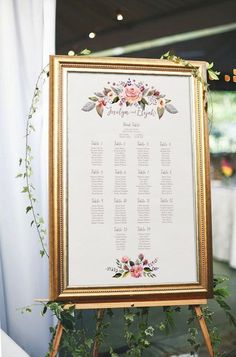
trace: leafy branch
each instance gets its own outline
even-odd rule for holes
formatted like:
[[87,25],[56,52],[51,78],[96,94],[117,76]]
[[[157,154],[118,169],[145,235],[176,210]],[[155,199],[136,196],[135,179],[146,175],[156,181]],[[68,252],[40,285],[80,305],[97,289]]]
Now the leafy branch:
[[45,255],[49,257],[46,247],[45,240],[47,232],[43,218],[36,210],[36,206],[37,200],[35,196],[35,188],[32,182],[32,177],[33,173],[32,164],[33,158],[32,153],[32,149],[29,142],[29,137],[35,130],[32,120],[34,115],[37,111],[41,93],[41,89],[45,81],[49,74],[49,67],[47,64],[40,73],[37,80],[31,104],[27,118],[26,128],[25,143],[25,155],[24,160],[21,157],[19,161],[19,166],[21,166],[24,161],[24,172],[19,174],[15,177],[21,177],[25,180],[25,184],[21,192],[26,194],[29,200],[29,204],[26,208],[26,214],[31,211],[33,218],[31,222],[31,226],[35,225],[41,246],[40,254],[42,257]]
[[[41,246],[40,253],[41,257],[45,256],[49,257],[46,246],[47,229],[43,217],[36,211],[36,205],[38,201],[35,194],[36,190],[32,180],[33,172],[33,168],[32,164],[33,160],[32,149],[30,145],[30,136],[35,130],[33,123],[34,116],[38,109],[43,85],[44,85],[46,79],[49,75],[49,65],[47,64],[42,70],[39,75],[37,79],[33,95],[27,118],[26,126],[25,143],[25,154],[24,158],[19,158],[19,166],[23,167],[22,172],[17,174],[16,178],[23,178],[25,182],[21,192],[27,195],[29,203],[25,210],[27,215],[30,211],[33,217],[30,224],[31,226],[35,225],[37,233]],[[87,49],[83,49],[78,55],[88,55],[92,52]],[[74,51],[72,55],[75,55]]]
[[[167,52],[161,56],[161,59],[165,59],[173,62],[178,64],[182,64],[185,68],[190,68],[194,77],[198,79],[204,86],[206,88],[208,88],[208,84],[207,83],[202,77],[199,71],[198,67],[195,66],[190,62],[186,60],[181,58],[182,57],[177,56],[169,51]],[[207,64],[207,69],[208,75],[210,80],[219,80],[219,78],[220,72],[217,71],[213,69],[214,62]]]

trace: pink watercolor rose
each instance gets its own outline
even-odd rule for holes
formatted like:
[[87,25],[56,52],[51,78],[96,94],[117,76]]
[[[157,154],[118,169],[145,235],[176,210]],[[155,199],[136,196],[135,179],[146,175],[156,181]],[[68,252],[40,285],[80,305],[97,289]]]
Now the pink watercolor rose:
[[126,102],[130,103],[131,104],[136,103],[142,99],[142,93],[139,87],[138,87],[134,85],[129,85],[131,86],[125,86],[122,93],[122,97],[124,97]]
[[129,257],[127,256],[123,256],[121,259],[122,264],[123,263],[127,263],[129,261]]
[[131,275],[132,277],[137,278],[141,277],[142,275],[143,270],[143,266],[141,265],[135,265],[130,269]]

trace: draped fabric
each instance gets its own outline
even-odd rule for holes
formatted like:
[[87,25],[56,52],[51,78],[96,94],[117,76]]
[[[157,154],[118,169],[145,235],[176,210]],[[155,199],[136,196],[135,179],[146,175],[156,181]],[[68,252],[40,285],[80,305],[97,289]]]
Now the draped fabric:
[[[36,298],[48,298],[48,257],[41,258],[39,252],[41,248],[35,228],[29,225],[32,220],[31,211],[26,216],[26,209],[28,205],[27,196],[20,192],[25,184],[22,178],[15,178],[19,171],[18,163],[20,158],[24,158],[25,152],[25,132],[27,115],[31,102],[37,78],[41,70],[49,62],[49,54],[54,54],[56,0],[0,0],[0,46],[1,50],[0,63],[0,183],[1,192],[0,215],[0,296],[1,328],[19,345],[31,356],[40,357],[44,356],[48,348],[49,336],[49,327],[52,323],[50,316],[40,317],[41,306],[34,306],[32,312],[23,314],[18,309],[27,305],[31,305]],[[33,182],[36,188],[36,195],[38,202],[37,209],[43,217],[47,218],[47,142],[48,112],[47,83],[44,84],[43,93],[38,112],[34,119],[36,131],[30,138],[30,144],[33,149]]]

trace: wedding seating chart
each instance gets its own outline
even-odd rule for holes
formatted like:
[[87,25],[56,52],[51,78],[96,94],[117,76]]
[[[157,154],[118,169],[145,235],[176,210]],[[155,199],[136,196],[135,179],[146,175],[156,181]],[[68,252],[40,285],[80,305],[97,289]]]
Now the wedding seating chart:
[[66,282],[66,289],[84,293],[88,288],[92,291],[112,291],[118,289],[129,291],[150,288],[152,292],[158,291],[158,287],[175,290],[184,286],[203,289],[204,284],[208,284],[206,276],[203,285],[200,277],[202,271],[198,254],[204,254],[201,248],[207,237],[199,237],[199,201],[198,190],[205,190],[196,179],[196,171],[199,165],[197,153],[196,123],[199,119],[199,113],[196,109],[196,81],[190,73],[173,71],[166,74],[159,70],[153,71],[123,70],[93,68],[91,72],[78,64],[78,72],[69,62],[63,71],[63,105],[61,109],[62,133],[62,177],[63,189],[62,208],[65,227],[62,248],[66,245],[66,273],[63,278]]

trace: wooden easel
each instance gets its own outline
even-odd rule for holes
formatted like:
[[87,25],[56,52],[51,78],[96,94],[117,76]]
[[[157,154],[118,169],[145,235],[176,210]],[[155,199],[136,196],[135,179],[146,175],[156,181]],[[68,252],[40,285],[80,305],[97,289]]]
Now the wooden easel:
[[[191,300],[159,301],[153,302],[153,301],[148,304],[148,301],[136,303],[112,303],[112,306],[109,305],[109,308],[133,307],[160,306],[173,306],[192,305],[198,319],[199,323],[206,346],[210,357],[214,357],[213,347],[212,346],[210,337],[204,317],[202,313],[201,307],[200,305],[208,303],[206,299]],[[58,323],[53,341],[52,350],[50,353],[50,357],[56,357],[58,352],[63,331],[63,327],[60,321]],[[98,314],[98,318],[102,318],[104,313],[104,309],[108,307],[107,304],[100,303],[98,308],[98,303],[96,306],[97,309],[99,309]],[[75,309],[88,309],[95,308],[95,306],[90,304],[74,304]],[[92,357],[98,357],[98,353],[94,352]],[[65,309],[69,308],[71,305],[70,304],[64,306]]]

